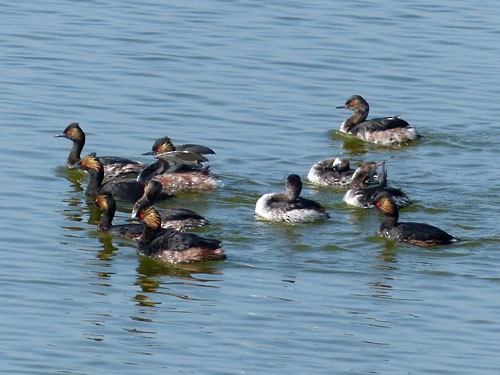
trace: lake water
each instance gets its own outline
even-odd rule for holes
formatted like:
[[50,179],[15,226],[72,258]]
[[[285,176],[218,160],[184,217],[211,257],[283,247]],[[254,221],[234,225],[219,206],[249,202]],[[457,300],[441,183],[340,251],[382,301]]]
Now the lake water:
[[[64,1],[37,2],[10,2],[1,6],[2,39],[0,43],[1,168],[2,222],[0,373],[13,374],[497,374],[500,370],[500,320],[499,152],[500,2],[362,1],[340,2],[308,1]],[[213,223],[198,233],[222,240],[228,261],[171,267],[137,257],[134,243],[100,234],[94,229],[100,214],[84,195],[87,175],[63,168],[71,142],[54,136],[75,120],[87,132],[86,152],[125,156],[149,163],[146,153],[157,138],[167,135],[176,143],[199,143],[215,149],[209,164],[225,185],[209,194],[178,194],[174,204],[196,210]],[[267,223],[254,217],[254,203],[261,194],[283,190],[285,176],[295,172],[304,178],[313,162],[342,154],[354,160],[386,160],[390,184],[402,188],[416,203],[401,212],[404,220],[431,223],[462,239],[458,245],[431,250],[386,241],[376,235],[380,219],[378,212],[347,207],[342,201],[342,191],[304,184],[303,195],[325,204],[332,216],[328,222],[299,226]],[[371,103],[371,117],[400,114],[424,135],[422,141],[410,147],[388,149],[350,141],[336,132],[348,112],[334,109],[353,94],[361,94]],[[130,206],[121,205],[115,223],[127,221]]]

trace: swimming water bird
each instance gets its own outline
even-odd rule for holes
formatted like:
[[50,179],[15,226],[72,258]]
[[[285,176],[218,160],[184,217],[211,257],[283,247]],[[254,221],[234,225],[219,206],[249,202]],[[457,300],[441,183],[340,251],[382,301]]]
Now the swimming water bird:
[[[173,228],[179,230],[185,230],[208,225],[209,223],[204,217],[191,210],[183,208],[168,208],[164,209],[156,209],[159,214],[160,214],[162,227],[167,228]],[[162,193],[162,187],[161,183],[155,180],[152,180],[146,183],[143,196],[135,203],[132,210],[131,217],[136,217],[138,212],[142,209],[151,206],[157,202]]]
[[[123,177],[141,172],[144,167],[141,163],[120,157],[112,156],[101,156],[99,158],[104,168],[105,179],[111,179]],[[78,169],[78,164],[81,159],[81,153],[85,144],[85,134],[77,122],[73,122],[65,128],[62,134],[56,135],[56,137],[62,137],[71,140],[73,144],[66,162],[66,167],[70,169]]]
[[161,218],[157,211],[151,206],[141,208],[137,213],[135,218],[144,224],[144,228],[142,236],[138,244],[138,250],[139,254],[173,264],[182,263],[189,263],[210,260],[222,260],[227,259],[221,246],[221,241],[202,237],[192,233],[180,232],[170,228],[161,228]]
[[350,165],[349,159],[336,157],[316,162],[310,169],[307,176],[308,180],[313,183],[324,186],[348,186],[351,182],[355,169],[351,168]]
[[459,240],[457,238],[438,228],[429,224],[410,222],[398,222],[399,214],[398,207],[392,199],[383,193],[376,196],[374,202],[379,212],[383,213],[383,220],[378,232],[382,236],[395,241],[399,241],[409,243],[415,245],[428,247],[431,246],[451,244]]
[[280,221],[292,223],[306,223],[323,219],[328,219],[330,216],[320,204],[314,201],[300,197],[302,186],[302,182],[299,176],[295,174],[290,174],[286,180],[286,191],[281,193],[269,193],[262,196],[256,201],[255,212],[257,215],[269,220],[276,221]]
[[144,155],[155,155],[167,152],[174,151],[189,151],[194,152],[200,154],[215,154],[215,151],[208,147],[196,144],[186,144],[174,145],[169,137],[165,136],[156,140],[152,146],[152,150],[143,154]]
[[343,122],[341,126],[340,131],[344,133],[350,134],[368,142],[385,145],[401,145],[417,139],[419,136],[414,127],[398,116],[371,119],[366,121],[369,111],[369,105],[365,99],[358,95],[352,95],[345,103],[345,105],[336,107],[352,110],[354,114]]
[[[112,194],[115,200],[120,201],[136,202],[144,194],[144,183],[128,179],[115,179],[107,181],[103,185],[104,173],[104,168],[102,163],[97,157],[95,153],[91,153],[80,160],[79,167],[89,173],[90,177],[86,190],[87,195],[94,197],[100,194],[108,192]],[[170,195],[163,192],[161,198],[165,198]]]
[[213,150],[204,146],[193,144],[187,144],[174,146],[169,137],[164,137],[155,141],[151,151],[144,154],[153,154],[158,161],[148,166],[138,175],[137,180],[144,182],[154,179],[162,183],[164,192],[171,193],[182,190],[189,191],[207,191],[215,189],[220,184],[220,180],[212,176],[208,167],[203,167],[202,163],[209,160],[202,154],[216,154]]
[[116,210],[116,203],[111,193],[107,192],[102,194],[97,195],[94,199],[94,203],[101,209],[102,213],[101,219],[96,228],[101,232],[102,232],[127,238],[133,240],[138,241],[143,232],[143,225],[139,224],[127,224],[113,225],[112,222],[114,218]]
[[[209,160],[202,154],[215,154],[215,151],[208,147],[196,144],[188,144],[174,145],[169,137],[165,136],[156,140],[153,145],[151,151],[142,154],[145,155],[153,155],[158,160],[154,163],[144,169],[137,179],[145,181],[153,176],[163,173],[177,171],[182,169],[187,170],[201,168],[201,163]],[[163,157],[158,158],[159,154]]]
[[[406,194],[399,189],[387,186],[387,172],[385,166],[385,162],[362,162],[356,169],[352,178],[349,190],[344,194],[343,201],[350,205],[363,208],[375,208],[373,200],[376,195],[382,192],[391,197],[398,207],[404,207],[410,205],[412,202]],[[371,181],[379,166],[382,166],[382,170],[377,177],[378,181],[375,185],[371,185]]]

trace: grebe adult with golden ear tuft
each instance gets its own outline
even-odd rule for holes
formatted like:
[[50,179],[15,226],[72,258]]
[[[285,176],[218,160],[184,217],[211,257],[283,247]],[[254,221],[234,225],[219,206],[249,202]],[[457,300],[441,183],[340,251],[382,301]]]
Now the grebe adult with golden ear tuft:
[[146,182],[153,179],[158,181],[162,184],[164,192],[171,193],[177,191],[208,191],[213,190],[221,184],[220,180],[210,175],[209,167],[203,167],[202,163],[209,160],[202,154],[214,154],[214,151],[204,146],[194,144],[174,146],[169,137],[164,137],[157,140],[153,146],[153,151],[145,153],[148,154],[153,154],[158,161],[146,167],[139,175],[137,179],[139,181]]
[[[112,156],[101,156],[99,158],[104,167],[105,178],[108,179],[123,177],[134,174],[136,175],[142,171],[144,167],[141,163],[120,157]],[[73,122],[65,128],[62,134],[56,135],[56,137],[62,137],[71,140],[73,144],[68,156],[66,163],[66,167],[70,169],[77,169],[79,161],[81,160],[81,153],[85,144],[85,134],[77,122]]]
[[395,241],[399,241],[409,243],[414,245],[427,247],[441,245],[448,245],[458,241],[458,239],[437,227],[428,224],[411,222],[399,222],[399,213],[398,208],[392,199],[382,192],[373,200],[379,212],[383,213],[383,220],[378,232],[382,236]]
[[211,260],[224,260],[226,257],[221,246],[221,241],[202,237],[192,233],[180,232],[169,228],[165,228],[161,232],[161,218],[157,211],[151,206],[141,208],[137,213],[135,218],[144,224],[144,228],[143,233],[138,245],[138,250],[139,254],[173,264],[182,263],[188,263]]

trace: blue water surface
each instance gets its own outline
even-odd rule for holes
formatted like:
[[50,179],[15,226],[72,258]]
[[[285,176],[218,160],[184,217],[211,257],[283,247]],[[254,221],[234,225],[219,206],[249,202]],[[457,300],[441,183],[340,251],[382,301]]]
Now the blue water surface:
[[[54,1],[12,2],[1,5],[0,86],[1,133],[2,259],[0,266],[1,371],[7,374],[416,374],[497,374],[499,369],[499,215],[499,113],[500,3],[491,0],[481,3],[382,0],[378,2],[272,1]],[[71,142],[54,136],[75,120],[88,134],[84,152],[124,156],[148,163],[151,157],[143,155],[158,137],[169,135],[175,143],[199,143],[215,149],[208,165],[224,184],[213,193],[179,194],[170,205],[192,208],[211,221],[212,226],[196,230],[199,235],[221,239],[229,260],[172,267],[138,257],[133,243],[96,232],[100,213],[84,193],[89,176],[64,168]],[[306,182],[307,171],[317,161],[336,156],[349,157],[354,164],[363,160],[385,160],[391,185],[402,188],[416,203],[401,212],[402,219],[435,224],[463,240],[457,245],[429,250],[378,238],[378,212],[346,206],[340,189],[320,188]],[[354,93],[368,99],[373,117],[400,114],[424,135],[418,144],[394,149],[355,142],[337,133],[348,112],[335,109]],[[304,226],[269,223],[254,217],[254,204],[261,194],[283,190],[286,175],[297,172],[304,180],[303,196],[322,202],[333,217],[327,221]],[[130,205],[119,205],[116,223],[128,221]]]

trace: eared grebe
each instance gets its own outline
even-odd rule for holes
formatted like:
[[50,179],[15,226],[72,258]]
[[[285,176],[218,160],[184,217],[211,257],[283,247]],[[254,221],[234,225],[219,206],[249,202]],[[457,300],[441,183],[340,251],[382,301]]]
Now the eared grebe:
[[161,229],[161,219],[159,214],[152,206],[140,208],[135,218],[142,222],[144,225],[143,233],[138,245],[138,250],[139,254],[149,257],[161,260],[168,263],[188,263],[209,260],[220,260],[227,259],[221,247],[221,241],[202,237],[191,233],[180,232],[170,228]]
[[414,245],[423,246],[447,245],[457,241],[458,239],[438,228],[429,224],[409,222],[398,222],[399,214],[397,205],[393,202],[391,198],[383,193],[376,196],[374,200],[376,208],[384,215],[383,220],[378,232],[382,236],[395,241],[407,242]]
[[355,170],[350,167],[349,159],[336,157],[336,158],[327,159],[316,163],[309,170],[307,177],[309,181],[315,184],[326,186],[348,186],[350,183]]
[[221,182],[217,179],[210,175],[209,167],[203,167],[201,163],[209,160],[201,154],[216,154],[213,150],[205,146],[194,144],[187,144],[174,146],[169,137],[162,137],[155,141],[151,151],[144,154],[145,155],[149,154],[154,155],[157,161],[143,169],[137,178],[138,181],[146,182],[152,179],[158,180],[162,183],[164,191],[170,193],[181,190],[194,191],[205,191],[215,189]]
[[[79,164],[80,168],[88,172],[90,177],[86,190],[87,194],[93,197],[106,192],[112,193],[115,200],[122,201],[136,202],[144,194],[144,183],[128,179],[118,179],[110,180],[103,184],[104,173],[103,166],[100,160],[96,156],[94,152],[82,158]],[[168,194],[162,193],[162,198],[168,197]]]
[[286,180],[286,191],[281,193],[268,193],[260,197],[256,203],[255,213],[263,218],[274,221],[282,221],[292,223],[306,223],[331,217],[320,204],[314,201],[300,197],[302,186],[301,178],[295,174],[290,174]]
[[[101,156],[99,158],[104,167],[105,178],[110,179],[122,177],[133,174],[138,174],[145,167],[140,163],[124,158],[112,156]],[[68,125],[64,130],[62,134],[56,135],[56,137],[63,137],[72,141],[73,145],[68,156],[66,164],[67,168],[72,169],[78,169],[78,164],[81,158],[81,152],[85,144],[85,134],[78,124],[74,122]]]
[[162,162],[159,160],[155,163],[149,166],[140,174],[138,179],[145,180],[149,179],[151,176],[163,173],[176,171],[181,169],[188,170],[192,169],[191,167],[197,169],[201,168],[201,162],[209,161],[202,154],[216,154],[211,148],[196,144],[183,144],[175,146],[169,137],[165,136],[156,140],[153,145],[151,151],[142,154],[157,156],[163,154]]
[[143,225],[139,224],[129,224],[113,225],[112,223],[116,210],[116,203],[111,193],[108,192],[103,194],[97,195],[94,199],[94,203],[101,209],[102,213],[101,219],[97,226],[97,229],[102,232],[125,237],[132,240],[138,241],[143,232]]
[[[399,207],[404,207],[410,205],[412,202],[406,194],[399,189],[390,187],[387,186],[387,174],[385,166],[385,162],[362,162],[356,169],[353,175],[350,188],[344,195],[343,200],[346,204],[364,208],[374,208],[375,206],[373,200],[376,195],[382,192],[391,197],[398,206]],[[378,176],[378,183],[374,186],[369,184],[380,165],[382,166],[382,170]]]
[[360,95],[353,95],[346,101],[345,105],[336,108],[344,108],[352,110],[354,114],[343,122],[341,126],[340,131],[360,138],[365,141],[385,145],[400,145],[417,139],[419,136],[414,128],[407,122],[398,116],[381,118],[377,118],[366,120],[369,112],[369,105]]
[[[169,208],[165,209],[157,209],[158,212],[161,218],[162,227],[167,228],[173,228],[179,230],[185,230],[208,225],[209,223],[204,217],[191,210],[183,208]],[[134,218],[141,209],[151,206],[158,200],[162,193],[162,187],[161,183],[155,180],[151,180],[146,184],[143,195],[133,206],[131,217]]]
[[215,154],[215,151],[208,147],[196,144],[188,144],[174,145],[169,137],[165,136],[156,140],[153,145],[151,151],[143,154],[144,155],[155,155],[167,152],[174,151],[189,151],[194,152],[200,154]]

